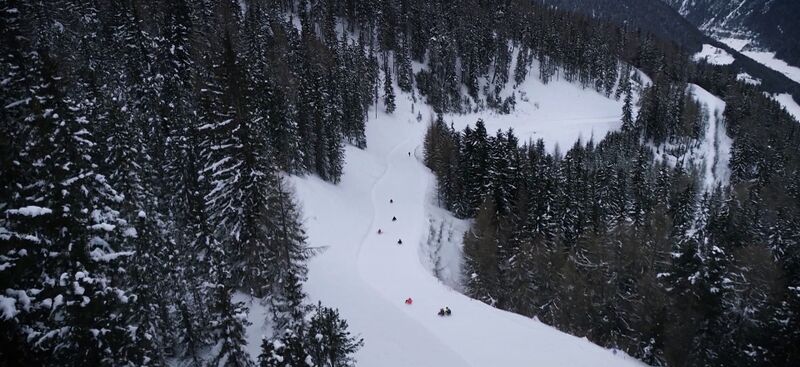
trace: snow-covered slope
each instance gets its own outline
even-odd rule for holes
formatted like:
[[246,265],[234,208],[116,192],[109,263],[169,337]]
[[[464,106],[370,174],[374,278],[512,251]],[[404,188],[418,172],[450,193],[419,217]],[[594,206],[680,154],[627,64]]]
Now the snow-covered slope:
[[708,115],[708,119],[704,136],[700,142],[697,151],[700,157],[693,157],[694,161],[702,165],[705,189],[712,189],[718,184],[727,184],[730,177],[729,162],[733,142],[726,132],[726,127],[722,117],[726,104],[723,100],[695,84],[689,84],[689,91],[701,104]]
[[703,113],[706,117],[706,124],[703,136],[697,140],[689,143],[687,151],[682,151],[678,158],[673,150],[677,147],[669,143],[652,147],[657,160],[666,160],[671,166],[675,166],[680,158],[684,167],[693,167],[701,175],[703,189],[712,190],[719,184],[725,185],[729,182],[730,176],[729,164],[733,140],[727,133],[723,115],[726,105],[723,100],[695,84],[689,84],[686,92],[699,102]]
[[705,59],[709,64],[718,65],[728,65],[734,62],[734,57],[724,50],[709,44],[704,44],[702,50],[693,56],[693,60],[698,60]]
[[[800,67],[790,65],[786,62],[777,58],[774,52],[755,50],[750,49],[749,45],[752,41],[741,38],[729,38],[721,38],[720,41],[746,56],[770,68],[783,74],[790,79],[796,82],[800,83]],[[791,114],[800,122],[800,106],[794,99],[791,94],[785,93],[771,95],[771,97],[777,101]],[[740,79],[746,82],[751,82],[755,84],[760,84],[760,81],[753,80],[748,74]]]
[[[503,115],[488,111],[458,115],[453,114],[445,116],[445,121],[459,130],[469,125],[474,125],[478,119],[483,119],[488,132],[492,134],[498,130],[512,129],[521,142],[543,139],[551,153],[557,146],[563,152],[571,147],[579,139],[585,143],[592,138],[596,142],[605,137],[609,132],[617,130],[621,127],[621,114],[623,102],[608,97],[591,89],[586,89],[562,79],[555,79],[544,85],[535,75],[538,73],[538,62],[534,61],[531,68],[533,77],[529,77],[519,86],[512,90],[511,81],[500,96],[504,98],[512,93],[516,95],[516,108],[512,113]],[[650,83],[649,78],[643,73],[636,71],[643,83]],[[634,85],[634,100],[638,99],[640,86]],[[513,71],[516,61],[515,56],[510,67]]]
[[767,51],[753,49],[750,47],[751,41],[747,39],[727,37],[725,38],[720,38],[719,41],[724,43],[735,50],[752,59],[768,67],[785,75],[790,79],[796,82],[800,83],[800,67],[789,65],[786,61],[776,58],[775,53]]
[[[602,366],[639,365],[635,359],[604,349],[585,340],[562,333],[537,321],[496,309],[458,293],[434,277],[419,259],[429,228],[429,199],[434,186],[434,176],[421,162],[421,146],[426,124],[413,118],[409,96],[400,94],[394,117],[381,113],[367,123],[368,148],[362,151],[348,146],[345,171],[340,184],[333,185],[312,177],[294,178],[294,184],[305,211],[309,242],[313,246],[324,246],[321,253],[311,261],[309,279],[305,287],[311,298],[340,309],[353,331],[365,338],[365,347],[356,355],[361,366]],[[442,306],[450,306],[454,315],[444,318],[436,315]],[[403,304],[407,297],[413,297],[413,305]]]
[[775,100],[777,100],[796,120],[800,121],[800,104],[794,100],[790,94],[786,93],[776,94],[772,96]]
[[800,64],[800,41],[797,37],[799,29],[797,18],[800,11],[800,3],[796,0],[660,0],[669,4],[690,22],[710,36],[717,38],[734,35],[755,40],[762,46],[777,52],[780,56],[791,64]]

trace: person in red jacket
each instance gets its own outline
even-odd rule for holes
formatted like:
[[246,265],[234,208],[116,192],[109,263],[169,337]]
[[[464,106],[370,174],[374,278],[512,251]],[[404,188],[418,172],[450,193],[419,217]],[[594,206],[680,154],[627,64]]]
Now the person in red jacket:
[[413,302],[412,297],[411,299],[410,297],[406,299],[405,302],[406,305],[412,305]]

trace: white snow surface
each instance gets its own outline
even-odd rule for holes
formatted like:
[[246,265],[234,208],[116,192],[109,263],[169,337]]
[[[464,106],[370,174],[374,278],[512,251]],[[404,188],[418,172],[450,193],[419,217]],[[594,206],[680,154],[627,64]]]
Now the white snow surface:
[[18,313],[16,306],[16,299],[0,295],[0,316],[5,320],[11,319],[15,317]]
[[[476,113],[446,115],[445,120],[448,125],[452,123],[456,130],[462,130],[468,125],[473,126],[479,118],[484,120],[487,131],[491,136],[499,129],[505,131],[512,127],[520,143],[543,139],[549,151],[553,152],[557,146],[562,153],[571,148],[574,143],[580,139],[584,144],[593,138],[596,143],[610,132],[618,130],[621,126],[621,113],[624,101],[610,98],[590,88],[586,89],[557,77],[544,85],[538,78],[538,62],[534,60],[527,79],[519,86],[512,90],[511,81],[502,94],[502,99],[514,92],[516,99],[515,111],[505,115],[486,110]],[[433,118],[433,112],[423,113],[423,123]],[[649,83],[649,78],[635,70],[644,84]],[[638,99],[639,85],[634,85],[634,101]],[[517,57],[514,57],[510,70],[514,70]],[[638,108],[634,107],[634,117]]]
[[741,52],[751,41],[746,39],[738,38],[721,38],[717,40],[723,43],[737,51]]
[[800,83],[800,68],[790,65],[784,61],[776,58],[774,52],[764,51],[744,51],[743,54],[764,65],[785,75],[793,81]]
[[36,206],[28,206],[17,209],[8,209],[6,212],[13,215],[19,215],[33,217],[50,214],[52,213],[52,209]]
[[[310,302],[336,307],[349,324],[351,332],[364,338],[366,344],[356,355],[359,366],[613,366],[642,365],[635,358],[597,346],[585,339],[566,334],[530,318],[499,310],[465,296],[452,288],[458,281],[459,263],[452,258],[460,256],[460,237],[467,225],[434,205],[435,177],[421,162],[423,137],[431,111],[418,102],[413,110],[411,96],[397,92],[397,109],[393,116],[372,110],[366,129],[368,147],[364,151],[347,146],[344,173],[339,184],[330,184],[314,176],[291,178],[304,212],[308,243],[321,251],[309,262],[309,278],[304,287]],[[455,121],[458,128],[484,116],[489,130],[513,125],[521,141],[542,136],[551,146],[557,142],[568,147],[580,136],[587,138],[593,134],[598,138],[619,126],[620,103],[564,82],[555,81],[546,87],[526,88],[529,101],[527,105],[518,99],[517,113],[508,116],[481,115],[447,116],[446,121]],[[443,274],[438,278],[433,275],[429,238],[430,228],[444,222],[452,236],[440,250]],[[248,330],[249,349],[255,359],[266,325],[252,325]],[[261,322],[266,314],[262,308],[251,308],[250,321]],[[448,317],[437,317],[438,309],[448,305],[453,313]],[[409,296],[414,300],[412,306],[403,303]],[[416,122],[417,111],[425,118]]]
[[776,100],[798,121],[800,121],[800,105],[795,101],[791,95],[787,93],[777,94],[771,96]]
[[793,81],[800,83],[800,67],[791,65],[784,61],[775,57],[775,53],[767,50],[758,50],[750,48],[751,41],[747,39],[735,38],[721,38],[719,41],[738,51],[744,55],[768,67],[785,75]]
[[724,50],[709,44],[704,44],[702,50],[696,54],[692,57],[696,60],[706,59],[709,64],[720,65],[728,65],[734,62],[734,57]]
[[[786,62],[775,57],[775,53],[765,50],[756,50],[749,47],[752,41],[745,38],[729,38],[718,39],[722,42],[746,56],[770,68],[783,74],[793,81],[800,83],[800,67],[791,65]],[[782,94],[774,94],[770,96],[777,101],[792,115],[800,122],[800,106],[789,93]],[[745,73],[737,75],[737,79],[753,84],[760,84],[761,80],[755,79]]]
[[703,157],[701,161],[704,167],[704,182],[706,189],[710,189],[719,184],[727,184],[730,177],[729,162],[733,140],[728,136],[722,115],[727,104],[721,99],[695,84],[689,84],[689,90],[694,97],[703,104],[705,110],[708,114],[708,121],[704,138],[700,143],[700,147],[699,151],[703,153]]
[[247,351],[251,356],[254,361],[257,361],[261,351],[261,347],[263,338],[273,336],[273,328],[271,324],[272,316],[268,307],[262,303],[264,303],[262,299],[256,298],[241,292],[235,292],[232,298],[233,302],[243,302],[248,309],[247,320],[251,323],[246,328]]
[[427,208],[429,225],[424,239],[421,243],[420,260],[427,270],[446,285],[459,291],[463,291],[463,281],[462,276],[463,256],[462,251],[464,235],[471,225],[470,221],[456,218],[449,212],[436,205],[435,190],[432,190]]
[[741,81],[747,84],[755,85],[759,85],[762,83],[761,79],[755,78],[750,75],[750,74],[743,72],[737,75],[737,80]]

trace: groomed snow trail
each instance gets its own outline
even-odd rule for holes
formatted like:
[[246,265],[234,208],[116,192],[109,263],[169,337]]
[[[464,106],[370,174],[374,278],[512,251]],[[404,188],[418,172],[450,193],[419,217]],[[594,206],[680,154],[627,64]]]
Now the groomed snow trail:
[[[425,120],[417,123],[408,94],[398,94],[398,108],[393,116],[380,113],[376,119],[374,109],[367,124],[368,149],[362,150],[347,146],[345,171],[340,184],[333,185],[312,177],[292,177],[303,211],[310,245],[324,247],[310,262],[309,280],[304,287],[311,299],[338,308],[350,325],[350,330],[365,339],[365,345],[356,356],[359,366],[477,366],[607,366],[640,365],[638,361],[621,353],[614,353],[580,338],[562,333],[535,320],[495,309],[452,290],[433,276],[420,261],[421,244],[428,230],[428,200],[435,187],[433,174],[419,161],[427,118],[430,114],[426,107],[422,112]],[[444,305],[451,308],[453,316],[442,318],[436,314]],[[584,117],[566,114],[561,120]],[[413,298],[413,305],[403,304],[407,297]]]

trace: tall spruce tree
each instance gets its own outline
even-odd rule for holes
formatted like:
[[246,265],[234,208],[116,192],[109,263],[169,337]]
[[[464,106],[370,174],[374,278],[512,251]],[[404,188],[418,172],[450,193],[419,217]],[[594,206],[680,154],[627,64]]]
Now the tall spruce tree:
[[393,113],[396,107],[395,102],[394,88],[393,86],[391,70],[390,71],[388,60],[384,57],[383,75],[384,73],[384,99],[385,111],[390,114]]

